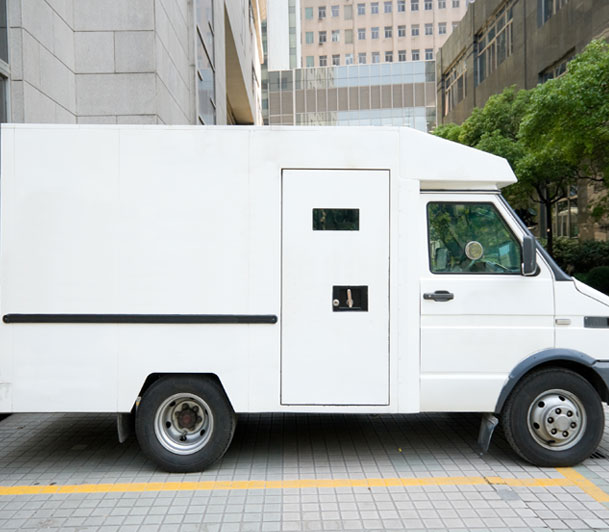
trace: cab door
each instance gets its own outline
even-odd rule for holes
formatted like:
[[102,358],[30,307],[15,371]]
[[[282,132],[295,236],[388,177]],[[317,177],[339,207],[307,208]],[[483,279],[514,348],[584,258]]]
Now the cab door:
[[422,253],[420,288],[421,324],[421,410],[493,411],[498,396],[507,376],[520,360],[541,350],[554,346],[554,309],[553,278],[549,269],[538,255],[539,274],[529,277],[521,276],[521,231],[496,195],[434,194],[422,194],[420,215],[426,220],[425,248]]
[[282,177],[282,306],[281,403],[291,405],[387,405],[389,396],[389,171],[329,170],[284,170]]

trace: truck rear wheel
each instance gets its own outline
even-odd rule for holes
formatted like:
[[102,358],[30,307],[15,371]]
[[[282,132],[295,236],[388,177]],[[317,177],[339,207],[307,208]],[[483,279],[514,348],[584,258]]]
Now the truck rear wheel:
[[535,372],[527,376],[515,387],[506,404],[501,417],[506,438],[516,453],[526,460],[537,466],[572,466],[586,459],[597,447],[604,431],[604,413],[600,397],[592,385],[580,375],[572,371],[559,368],[550,368]]
[[136,413],[136,433],[140,446],[147,456],[164,470],[171,472],[192,472],[201,471],[223,456],[231,442],[236,424],[236,416],[222,388],[213,378],[181,376],[161,378],[150,386],[143,395]]

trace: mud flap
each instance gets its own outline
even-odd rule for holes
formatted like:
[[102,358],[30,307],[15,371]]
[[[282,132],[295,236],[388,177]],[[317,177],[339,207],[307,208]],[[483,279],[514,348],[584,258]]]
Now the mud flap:
[[135,416],[131,411],[130,413],[117,413],[117,426],[118,438],[120,444],[127,440],[130,435],[134,432],[134,428]]
[[480,456],[484,455],[488,450],[493,433],[499,422],[498,418],[491,413],[484,413],[482,415],[478,438],[477,442]]

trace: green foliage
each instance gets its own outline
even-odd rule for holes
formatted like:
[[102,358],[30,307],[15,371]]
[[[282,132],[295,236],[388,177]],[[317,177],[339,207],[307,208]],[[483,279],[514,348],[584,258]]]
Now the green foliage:
[[[568,66],[567,72],[561,77],[547,82],[527,91],[508,87],[501,93],[490,97],[483,108],[476,108],[462,125],[450,124],[437,128],[433,134],[501,156],[508,160],[518,178],[518,183],[505,189],[504,194],[515,208],[527,208],[531,201],[540,203],[546,214],[547,220],[551,218],[552,205],[566,196],[568,190],[578,179],[603,180],[609,185],[609,45],[602,41],[592,41]],[[609,194],[605,193],[601,198],[589,206],[594,217],[599,218],[609,212]],[[547,235],[549,252],[553,247],[551,227]]]
[[580,241],[563,237],[558,237],[554,243],[553,256],[561,268],[570,274],[585,274],[596,267],[603,266],[609,266],[609,242],[593,241]]
[[[609,45],[603,41],[594,40],[580,54],[569,63],[567,73],[561,77],[547,82],[535,88],[532,92],[529,109],[522,119],[519,135],[527,147],[533,151],[558,155],[578,178],[609,181],[609,81]],[[608,211],[609,203],[606,194],[602,201],[594,205],[597,218]]]
[[439,125],[434,129],[433,134],[442,138],[456,142],[459,142],[459,138],[461,131],[461,126],[453,123],[447,123],[449,124]]
[[609,295],[609,266],[600,266],[594,268],[588,273],[587,278],[587,284],[593,288],[602,292]]

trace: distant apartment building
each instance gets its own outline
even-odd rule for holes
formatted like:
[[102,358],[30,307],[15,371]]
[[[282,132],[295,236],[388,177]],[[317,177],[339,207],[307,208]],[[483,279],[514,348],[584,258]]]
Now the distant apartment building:
[[[436,62],[438,115],[438,123],[461,123],[470,116],[474,108],[484,106],[489,97],[512,85],[522,89],[528,89],[564,73],[569,60],[579,53],[592,39],[609,39],[609,0],[486,0],[472,3],[462,21],[438,53]],[[597,192],[592,185],[581,183],[576,190],[556,205],[552,222],[557,235],[607,240],[609,236],[609,222],[592,220],[584,207]],[[544,227],[547,221],[541,220]]]
[[261,22],[266,16],[266,0],[61,0],[0,0],[0,121],[20,122],[180,124],[261,124],[260,66],[262,55]]
[[443,44],[467,11],[467,0],[301,0],[301,18],[302,67],[318,67],[430,60],[435,59],[436,52]]

